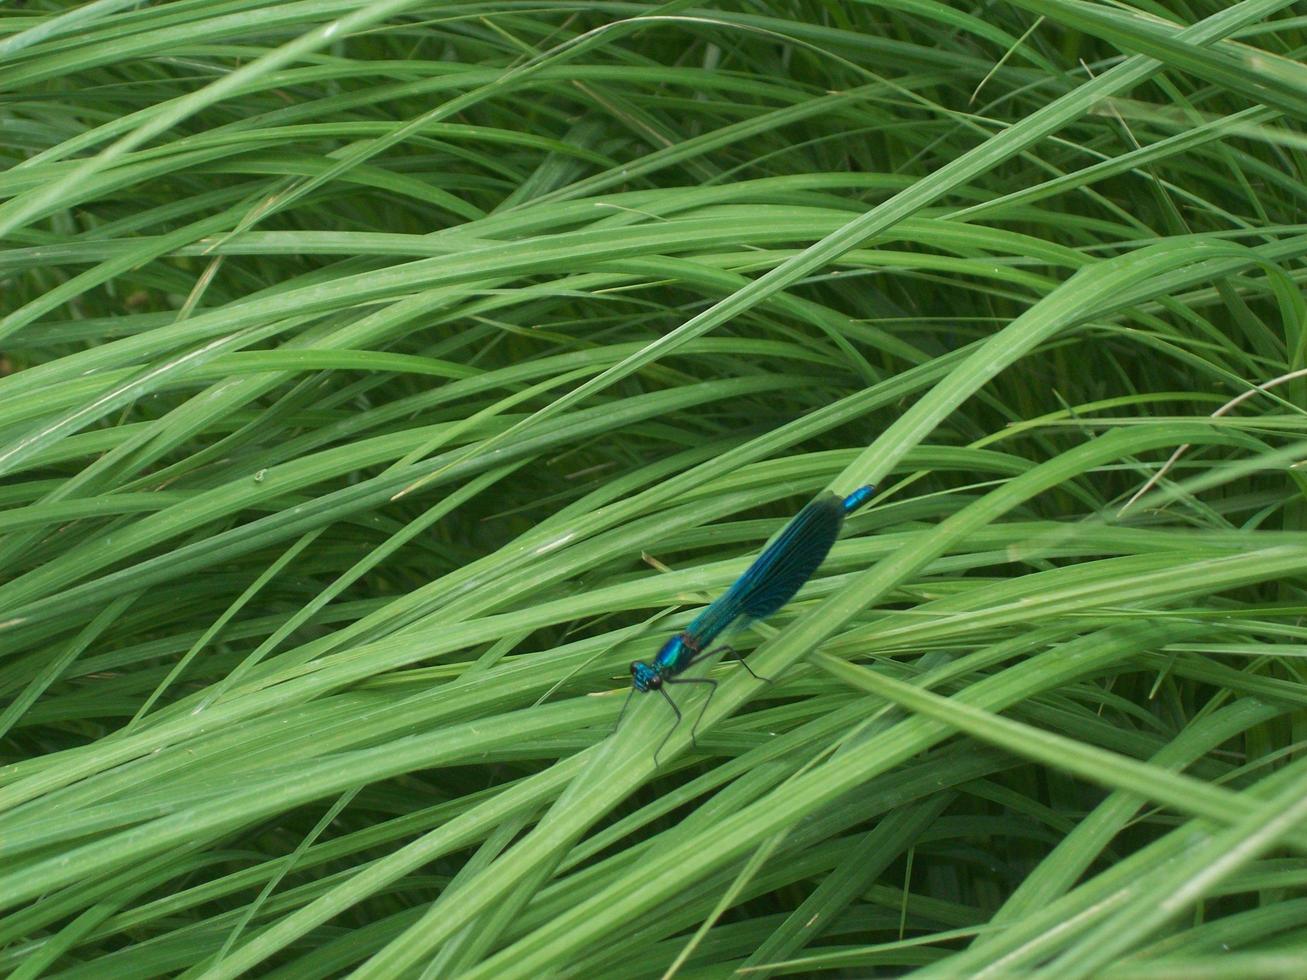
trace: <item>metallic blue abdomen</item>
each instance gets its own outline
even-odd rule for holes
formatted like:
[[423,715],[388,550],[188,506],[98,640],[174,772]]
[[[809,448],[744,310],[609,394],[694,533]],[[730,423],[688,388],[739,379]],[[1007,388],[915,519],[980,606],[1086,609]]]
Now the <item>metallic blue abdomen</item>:
[[842,503],[845,513],[851,513],[857,509],[871,497],[875,491],[875,487],[871,485],[865,485],[855,491],[844,499]]

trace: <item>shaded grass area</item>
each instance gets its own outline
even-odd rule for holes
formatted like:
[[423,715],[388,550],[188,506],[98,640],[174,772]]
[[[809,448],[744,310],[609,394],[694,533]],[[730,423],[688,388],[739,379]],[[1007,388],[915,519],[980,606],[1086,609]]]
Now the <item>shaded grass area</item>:
[[[147,6],[27,4],[0,20],[0,622],[0,968],[15,976],[694,977],[800,975],[1295,976],[1307,954],[1307,683],[1307,474],[1303,20],[1285,0],[1173,3],[466,3],[191,0]],[[790,606],[730,638],[768,684],[727,662],[706,668],[717,695],[683,694],[700,735],[680,725],[653,761],[672,715],[656,698],[637,698],[613,735],[632,659],[644,659],[727,585],[806,498],[871,482],[880,490]]]

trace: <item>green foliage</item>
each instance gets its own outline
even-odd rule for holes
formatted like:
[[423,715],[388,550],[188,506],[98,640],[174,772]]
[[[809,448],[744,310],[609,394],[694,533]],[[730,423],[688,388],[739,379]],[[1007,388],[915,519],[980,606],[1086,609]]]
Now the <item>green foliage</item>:
[[[695,977],[801,975],[1298,977],[1307,953],[1307,351],[1305,27],[1286,0],[1076,0],[645,3],[104,1],[10,5],[0,29],[0,719],[0,971],[16,977]],[[706,668],[718,692],[678,691],[687,718],[653,760],[672,715],[656,697],[625,702],[627,670],[725,588],[807,497],[878,484],[819,573],[783,612],[732,636],[764,683],[728,661]]]

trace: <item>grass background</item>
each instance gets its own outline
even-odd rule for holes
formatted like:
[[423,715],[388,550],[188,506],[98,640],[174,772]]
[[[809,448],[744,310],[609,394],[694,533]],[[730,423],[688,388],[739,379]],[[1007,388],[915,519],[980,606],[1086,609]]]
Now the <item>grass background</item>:
[[[1307,950],[1307,613],[1306,223],[1307,19],[1286,0],[1062,0],[654,3],[180,0],[162,3],[10,4],[0,21],[0,800],[0,970],[14,977],[601,977],[829,975],[1301,977]],[[671,713],[653,697],[636,700],[612,739],[631,660],[644,657],[731,581],[805,499],[873,481],[881,488],[795,602],[732,640],[769,685],[726,662],[695,746],[682,725],[653,763]]]

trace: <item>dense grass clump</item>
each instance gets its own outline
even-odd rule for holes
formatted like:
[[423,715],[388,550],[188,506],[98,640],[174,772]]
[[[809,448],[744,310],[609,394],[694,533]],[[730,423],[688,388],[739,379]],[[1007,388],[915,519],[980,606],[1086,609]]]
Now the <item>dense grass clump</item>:
[[[803,976],[1298,977],[1307,959],[1307,232],[1307,22],[1288,0],[922,0],[525,3],[394,0],[33,2],[0,18],[0,974],[18,977],[646,977]],[[634,659],[644,659],[725,587],[807,498],[871,483],[880,488],[793,603],[730,638],[766,684],[728,661],[695,670],[720,682],[691,741],[704,689],[677,690],[687,718],[653,759],[672,715],[657,698],[636,698],[613,736]]]

